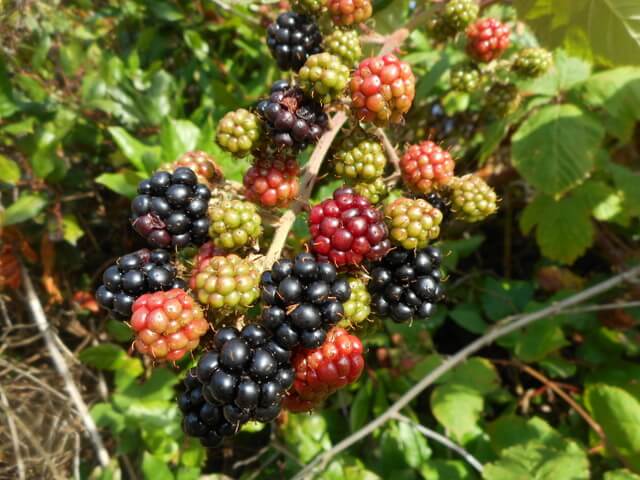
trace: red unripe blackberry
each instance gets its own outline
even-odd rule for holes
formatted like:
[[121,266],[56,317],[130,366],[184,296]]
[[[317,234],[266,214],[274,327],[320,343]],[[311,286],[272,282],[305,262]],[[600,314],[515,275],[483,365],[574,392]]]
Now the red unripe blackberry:
[[340,25],[344,26],[361,23],[367,20],[372,14],[372,6],[370,0],[327,0],[327,6],[331,17],[335,25]]
[[130,324],[135,333],[135,348],[139,352],[161,361],[165,360],[174,361],[180,360],[186,353],[195,349],[199,344],[199,339],[210,329],[200,306],[188,293],[181,289],[173,289],[165,292],[158,292],[145,294],[138,298],[133,305]]
[[467,29],[467,54],[477,62],[489,62],[501,56],[503,52],[507,49],[510,43],[510,27],[493,18],[484,18],[470,25]]
[[185,167],[190,169],[195,172],[198,179],[198,183],[204,184],[210,186],[215,183],[222,181],[224,177],[223,171],[212,156],[203,151],[196,150],[185,153],[174,162],[169,164],[165,164],[159,169],[172,173],[178,168]]
[[305,149],[308,145],[315,143],[328,127],[328,116],[323,110],[322,105],[309,97],[298,87],[292,86],[285,80],[279,80],[272,85],[269,98],[259,102],[256,107],[256,111],[264,121],[267,134],[278,149],[291,148],[295,150]]
[[351,77],[350,87],[352,100],[352,111],[357,119],[364,122],[370,122],[383,127],[388,123],[397,123],[401,122],[405,113],[409,111],[415,95],[415,78],[409,64],[398,59],[395,55],[389,54],[380,56],[368,58],[362,61]]
[[316,406],[337,390],[357,381],[361,374],[364,367],[363,346],[359,338],[348,333],[344,328],[335,327],[330,330],[324,343],[320,347],[311,350],[302,348],[297,349],[293,354],[292,365],[295,370],[295,378],[292,388],[283,403],[286,408],[293,412],[307,411]]
[[447,184],[453,176],[455,163],[448,151],[444,150],[432,141],[424,141],[419,144],[408,146],[400,161],[400,167],[404,182],[414,191],[425,194],[431,191]]
[[258,157],[255,162],[246,172],[243,181],[247,198],[252,201],[268,208],[273,207],[286,207],[290,201],[296,198],[299,192],[299,166],[295,157],[277,153],[269,156]]
[[184,281],[176,277],[176,269],[171,263],[171,254],[166,250],[158,249],[154,250],[143,249],[123,256],[105,270],[102,277],[102,283],[96,291],[95,298],[99,305],[109,310],[115,318],[125,320],[130,318],[132,305],[137,298],[145,293],[178,288],[186,288]]
[[339,267],[349,265],[359,265],[364,260],[376,260],[382,258],[389,250],[391,246],[388,236],[388,230],[384,222],[382,213],[377,209],[365,198],[356,194],[351,187],[342,187],[335,191],[332,199],[328,199],[313,207],[309,215],[309,226],[312,238],[311,248],[320,261],[328,261]]
[[270,25],[267,30],[267,44],[273,56],[281,70],[299,70],[309,56],[321,52],[322,35],[317,25],[311,17],[293,12],[286,12],[279,15],[275,22]]

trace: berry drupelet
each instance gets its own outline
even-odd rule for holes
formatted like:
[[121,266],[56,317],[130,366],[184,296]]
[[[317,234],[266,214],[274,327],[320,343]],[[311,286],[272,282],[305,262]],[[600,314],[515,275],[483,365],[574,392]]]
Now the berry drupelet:
[[298,150],[306,148],[309,144],[314,144],[328,127],[328,116],[323,110],[323,106],[306,95],[299,87],[291,86],[287,80],[279,80],[272,85],[269,98],[261,101],[256,105],[256,110],[265,123],[267,134],[278,149],[291,148]]
[[274,341],[284,350],[289,351],[300,344],[305,348],[317,348],[325,339],[326,331],[341,320],[344,315],[343,303],[350,298],[351,290],[347,280],[338,278],[336,268],[330,263],[318,261],[310,253],[300,253],[294,260],[282,259],[275,263],[270,271],[263,273],[261,280],[261,297],[263,305],[262,317],[262,325],[274,335]]
[[104,271],[102,278],[103,284],[98,287],[95,294],[97,302],[104,308],[109,309],[117,319],[128,320],[131,315],[131,310],[136,298],[146,293],[177,288],[186,288],[186,284],[181,280],[176,278],[176,271],[171,262],[171,257],[168,251],[160,249],[153,250],[143,249],[120,257],[115,263]]
[[388,230],[384,222],[382,213],[377,209],[365,198],[359,195],[350,187],[342,187],[335,191],[332,198],[328,199],[313,207],[309,215],[309,226],[312,238],[311,249],[321,261],[328,261],[339,267],[349,265],[360,265],[364,259],[374,261],[380,259],[388,252],[391,246],[388,236]]
[[411,321],[415,319],[425,319],[430,317],[436,312],[436,304],[443,296],[443,290],[441,284],[441,274],[439,268],[442,256],[440,250],[434,247],[427,247],[426,249],[414,251],[399,249],[391,251],[383,260],[373,265],[370,274],[371,278],[368,284],[368,288],[372,298],[371,306],[373,311],[382,317],[391,317],[395,322],[402,323]]
[[150,178],[141,182],[138,186],[138,195],[133,200],[131,205],[132,215],[131,219],[134,230],[147,240],[151,246],[165,248],[170,246],[181,247],[191,244],[200,245],[206,241],[209,227],[209,220],[207,216],[207,205],[211,195],[209,188],[205,185],[198,183],[198,178],[192,169],[184,167],[178,167],[171,173],[164,171],[157,172]]
[[267,30],[267,44],[280,70],[299,70],[310,55],[321,53],[322,36],[317,25],[311,17],[293,12],[286,12],[279,15],[275,22],[270,25]]

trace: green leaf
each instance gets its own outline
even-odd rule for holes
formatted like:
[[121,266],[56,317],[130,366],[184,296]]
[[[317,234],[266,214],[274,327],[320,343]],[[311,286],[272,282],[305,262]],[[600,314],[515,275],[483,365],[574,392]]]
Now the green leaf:
[[515,346],[515,353],[519,359],[525,362],[533,362],[542,360],[547,355],[567,345],[562,329],[552,318],[548,318],[535,323],[518,332],[517,340]]
[[473,333],[480,334],[484,332],[488,325],[483,319],[481,314],[479,312],[477,305],[468,303],[460,304],[453,310],[449,312],[449,316],[458,324],[467,330]]
[[12,160],[11,160],[5,156],[0,154],[0,182],[9,183],[7,184],[15,185],[20,179],[21,174],[19,166]]
[[106,173],[102,174],[95,179],[96,183],[102,184],[117,193],[132,199],[137,193],[137,189],[138,183],[144,179],[144,175],[130,170],[124,170],[118,173]]
[[566,91],[586,80],[590,77],[591,71],[591,64],[579,58],[568,55],[564,50],[557,50],[554,54],[553,65],[551,69],[544,75],[539,78],[518,83],[520,88],[528,93],[549,96],[555,96],[562,92]]
[[62,227],[63,231],[63,238],[72,245],[76,246],[78,240],[84,235],[84,231],[79,225],[76,217],[72,214],[65,214],[63,217]]
[[5,210],[4,216],[0,216],[0,225],[7,226],[26,221],[33,218],[41,212],[47,204],[47,200],[40,195],[23,193],[18,199]]
[[185,42],[194,53],[197,58],[202,61],[206,59],[209,52],[209,45],[205,42],[197,31],[193,30],[185,30],[183,34]]
[[475,390],[480,394],[485,395],[493,392],[499,388],[500,384],[500,379],[492,363],[488,360],[476,357],[467,360],[443,376],[437,382],[452,385],[458,385]]
[[145,452],[143,457],[142,468],[144,479],[149,480],[174,480],[174,477],[171,471],[165,462],[153,456],[149,453]]
[[148,169],[147,164],[153,164],[157,166],[160,161],[160,148],[156,146],[149,146],[144,144],[131,136],[127,131],[120,127],[109,127],[108,130],[123,154],[136,169],[140,172],[152,173],[154,168]]
[[542,252],[548,258],[569,264],[573,262],[579,257],[592,245],[594,237],[594,229],[590,217],[593,208],[608,197],[610,190],[600,182],[588,182],[556,201],[552,197],[545,195],[538,195],[525,209],[520,220],[521,229],[526,235],[536,226],[536,238]]
[[0,118],[8,117],[20,109],[18,107],[14,100],[12,85],[9,79],[9,75],[6,69],[4,62],[0,62]]
[[640,216],[640,190],[637,185],[640,185],[640,173],[635,172],[624,166],[611,162],[607,161],[603,167],[611,175],[616,188],[622,200],[624,208],[624,213],[630,216]]
[[366,423],[368,416],[372,400],[372,382],[367,380],[364,385],[359,388],[351,405],[349,420],[351,431],[356,431]]
[[200,129],[190,121],[186,120],[176,120],[169,118],[163,122],[161,131],[159,136],[162,147],[162,155],[164,160],[168,162],[173,162],[181,155],[189,151],[194,150],[199,141],[200,133]]
[[628,470],[624,469],[614,470],[615,471],[606,472],[604,475],[604,480],[640,480],[640,476],[633,473]]
[[494,321],[498,321],[508,316],[522,312],[533,297],[534,289],[532,283],[523,281],[512,281],[504,279],[498,279],[491,277],[487,277],[482,286],[482,305],[487,317]]
[[587,387],[584,396],[585,404],[594,418],[602,427],[608,439],[615,448],[615,453],[621,456],[633,468],[640,469],[640,427],[640,402],[625,390],[617,387],[601,384]]
[[594,166],[596,155],[604,137],[604,130],[600,123],[596,122],[578,107],[568,104],[546,106],[537,111],[523,123],[513,137],[512,160],[515,167],[528,182],[546,194],[553,195],[566,191],[584,180]]
[[485,239],[485,236],[480,234],[471,236],[470,237],[458,240],[446,240],[441,243],[441,249],[445,254],[443,261],[443,267],[447,270],[451,270],[455,268],[460,259],[465,258],[478,249]]
[[484,405],[483,396],[475,389],[457,384],[445,384],[436,387],[432,393],[430,401],[433,414],[440,424],[442,424],[451,435],[454,440],[464,443],[465,437],[476,437],[481,431],[477,424],[480,418]]
[[430,459],[420,466],[420,472],[424,480],[472,480],[476,478],[471,469],[462,461],[454,460]]
[[324,450],[328,450],[331,446],[331,442],[327,430],[327,423],[325,418],[321,415],[317,413],[310,414],[289,415],[289,420],[283,430],[284,436],[289,447],[300,461],[304,463],[308,462],[320,452]]
[[392,425],[389,430],[390,437],[395,441],[397,447],[402,454],[407,465],[413,468],[419,468],[431,455],[431,451],[424,436],[412,425],[404,422],[399,422],[395,425]]
[[504,450],[512,446],[535,442],[551,445],[555,448],[562,448],[564,441],[563,437],[542,419],[535,417],[527,420],[522,417],[512,414],[507,414],[499,418],[490,425],[487,429],[491,439],[491,445],[495,452],[499,454]]
[[99,345],[86,348],[79,355],[80,361],[92,367],[102,370],[126,372],[130,377],[137,377],[144,371],[140,359],[129,357],[123,349],[115,344],[104,343]]
[[98,427],[108,428],[115,433],[119,432],[125,428],[126,424],[124,415],[114,410],[112,404],[108,403],[96,403],[91,408],[90,413]]

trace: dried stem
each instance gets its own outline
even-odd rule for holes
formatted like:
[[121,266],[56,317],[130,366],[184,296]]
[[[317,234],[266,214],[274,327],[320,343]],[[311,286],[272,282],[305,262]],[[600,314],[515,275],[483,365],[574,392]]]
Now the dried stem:
[[19,480],[25,480],[26,478],[24,462],[21,454],[19,437],[9,402],[2,387],[0,387],[0,404],[5,411],[5,416],[9,429],[16,458],[16,466]]
[[532,313],[512,316],[507,317],[492,329],[459,351],[426,375],[381,415],[334,446],[329,450],[319,455],[295,476],[293,480],[309,479],[317,468],[323,468],[335,456],[367,436],[396,415],[422,392],[449,371],[461,363],[471,355],[500,338],[524,327],[536,321],[562,313],[567,309],[605,292],[617,286],[625,281],[633,279],[640,274],[640,265],[597,284],[562,301]]
[[81,394],[72,377],[63,355],[58,348],[53,334],[52,333],[41,303],[36,293],[29,275],[23,264],[21,267],[23,280],[26,296],[26,303],[30,311],[34,321],[43,338],[55,368],[63,379],[66,388],[70,398],[79,414],[96,452],[100,464],[105,467],[109,464],[110,460],[109,455],[103,443],[99,433],[87,406],[83,399]]
[[398,176],[401,174],[400,161],[399,157],[397,153],[396,149],[388,138],[384,131],[380,128],[376,129],[376,134],[382,142],[386,152],[388,158],[394,167],[394,176]]

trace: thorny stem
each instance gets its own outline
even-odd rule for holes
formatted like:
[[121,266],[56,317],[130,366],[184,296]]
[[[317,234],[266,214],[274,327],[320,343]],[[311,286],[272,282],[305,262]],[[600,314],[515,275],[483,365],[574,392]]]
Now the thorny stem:
[[313,472],[319,468],[324,468],[332,458],[367,436],[391,419],[427,388],[449,371],[461,363],[470,356],[499,338],[518,330],[536,321],[562,313],[567,309],[605,292],[626,281],[630,281],[640,275],[640,265],[614,276],[566,299],[532,313],[506,317],[492,329],[456,353],[426,375],[415,385],[404,394],[381,415],[334,446],[329,450],[317,456],[292,479],[301,480],[313,477]]

